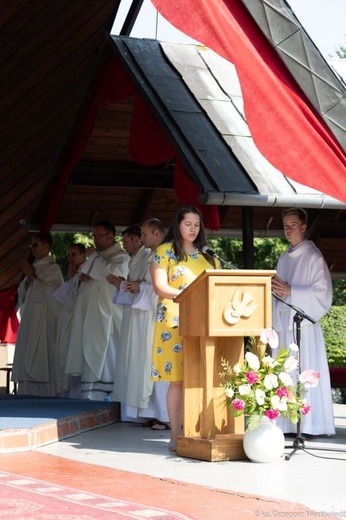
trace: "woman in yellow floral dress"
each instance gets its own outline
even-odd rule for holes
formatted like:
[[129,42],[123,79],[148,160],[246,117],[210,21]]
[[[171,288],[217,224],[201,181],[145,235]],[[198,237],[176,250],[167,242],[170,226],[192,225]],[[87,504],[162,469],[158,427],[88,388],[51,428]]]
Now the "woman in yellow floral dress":
[[155,292],[159,295],[153,349],[153,356],[152,377],[154,381],[170,381],[167,397],[167,405],[171,428],[171,440],[169,444],[169,449],[175,452],[176,440],[181,431],[182,419],[182,402],[183,356],[183,339],[179,332],[179,305],[173,301],[194,279],[206,269],[215,268],[215,263],[213,258],[202,253],[202,249],[206,244],[205,235],[200,213],[194,206],[184,206],[178,210],[163,243],[156,250],[151,263],[151,274]]

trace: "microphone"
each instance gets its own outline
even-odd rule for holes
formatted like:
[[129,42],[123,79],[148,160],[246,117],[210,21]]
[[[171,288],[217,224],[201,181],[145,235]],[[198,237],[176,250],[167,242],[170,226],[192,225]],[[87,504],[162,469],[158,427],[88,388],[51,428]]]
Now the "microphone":
[[220,262],[230,269],[234,270],[238,269],[230,263],[221,258],[215,251],[208,246],[206,245],[207,246],[203,246],[202,251],[203,253],[218,259]]
[[202,251],[205,254],[207,254],[214,257],[218,258],[218,256],[215,251],[213,251],[210,247],[206,246],[203,246]]

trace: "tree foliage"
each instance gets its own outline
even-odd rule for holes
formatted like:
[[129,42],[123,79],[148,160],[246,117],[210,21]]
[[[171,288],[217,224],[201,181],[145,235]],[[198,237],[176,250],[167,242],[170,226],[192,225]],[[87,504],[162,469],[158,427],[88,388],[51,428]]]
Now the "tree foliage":
[[326,345],[329,366],[333,367],[346,366],[346,305],[340,306],[332,306],[329,311],[320,321]]
[[346,280],[337,280],[333,281],[333,305],[340,306],[346,305]]
[[339,46],[339,48],[335,49],[335,52],[339,58],[344,59],[346,59],[346,36],[345,38],[345,42],[344,44]]
[[[335,45],[334,50],[335,55],[339,58],[342,59],[346,59],[346,34],[345,32],[344,38],[344,42],[337,45]],[[331,58],[336,57],[332,55],[334,54],[329,54],[329,55]]]
[[[284,239],[254,238],[254,257],[255,255],[254,266],[255,269],[275,269],[276,267],[279,256],[287,249],[287,243]],[[242,240],[222,237],[223,238],[213,238],[209,239],[210,247],[222,258],[238,268],[242,268],[243,264],[243,245]]]

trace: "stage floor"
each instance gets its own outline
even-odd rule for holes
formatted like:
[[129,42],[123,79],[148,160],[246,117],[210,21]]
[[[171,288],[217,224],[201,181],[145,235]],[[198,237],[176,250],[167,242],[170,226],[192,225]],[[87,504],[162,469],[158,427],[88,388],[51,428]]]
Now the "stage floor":
[[0,397],[0,453],[5,453],[31,450],[47,444],[77,435],[82,432],[108,425],[118,421],[120,417],[119,403],[108,403],[96,401],[72,399],[49,398],[22,396],[3,394]]

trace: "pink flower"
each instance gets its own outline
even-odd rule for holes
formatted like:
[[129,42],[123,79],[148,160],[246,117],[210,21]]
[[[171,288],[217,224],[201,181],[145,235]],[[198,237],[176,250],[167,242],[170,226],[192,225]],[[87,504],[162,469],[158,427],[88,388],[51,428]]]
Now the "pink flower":
[[244,410],[245,406],[245,402],[243,400],[239,399],[234,399],[232,402],[232,406],[233,404],[234,408],[240,411]]
[[315,388],[318,384],[320,376],[321,375],[317,372],[313,370],[306,370],[300,374],[299,377],[299,381],[303,384],[304,384],[305,388]]
[[310,405],[303,403],[302,402],[301,408],[300,410],[302,415],[304,415],[308,414],[311,409],[311,405]]
[[279,412],[276,410],[270,409],[265,412],[265,416],[269,418],[270,420],[274,420],[279,416]]
[[250,384],[254,384],[259,380],[259,376],[258,373],[254,372],[247,372],[245,375],[247,380]]
[[288,389],[285,387],[281,387],[277,389],[276,393],[280,398],[283,397],[288,397]]

